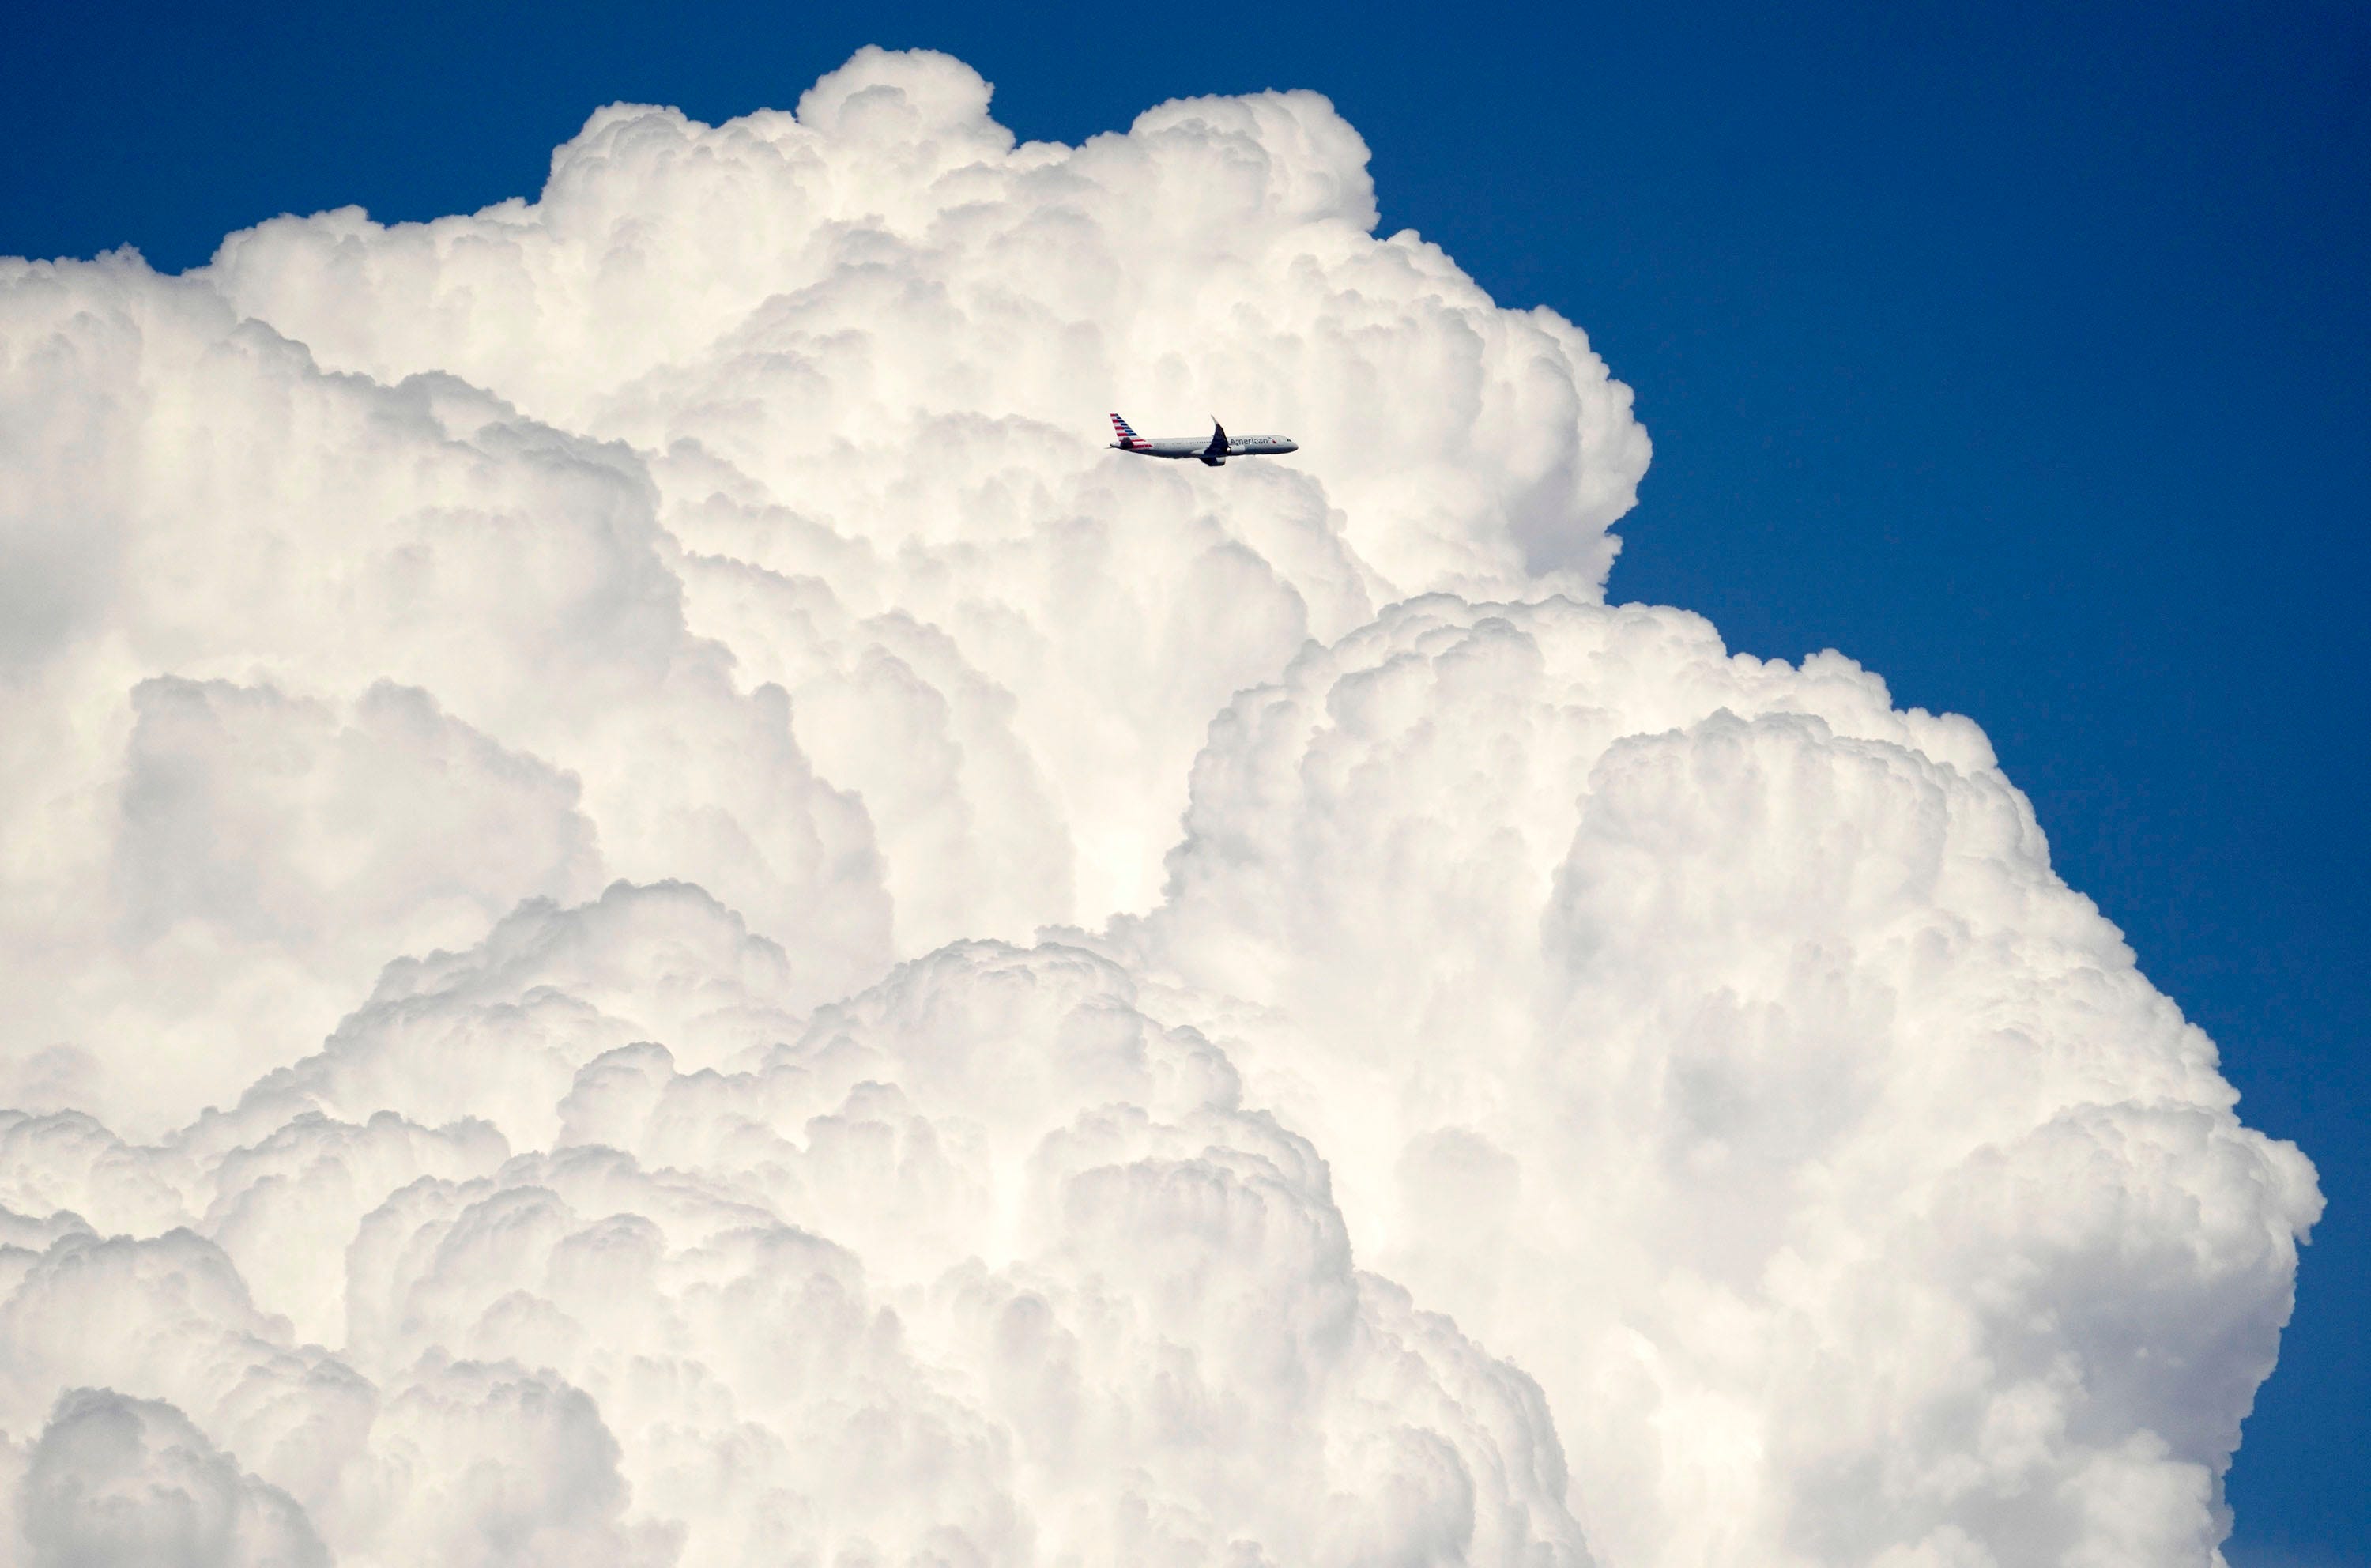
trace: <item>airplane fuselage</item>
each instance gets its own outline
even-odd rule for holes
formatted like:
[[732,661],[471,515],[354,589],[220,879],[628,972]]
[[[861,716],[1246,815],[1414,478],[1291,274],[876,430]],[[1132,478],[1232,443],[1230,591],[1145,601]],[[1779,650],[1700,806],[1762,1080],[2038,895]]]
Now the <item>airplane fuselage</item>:
[[1285,455],[1298,451],[1297,443],[1287,437],[1269,435],[1232,438],[1214,419],[1214,432],[1210,437],[1170,437],[1148,438],[1137,435],[1116,413],[1112,418],[1116,437],[1111,444],[1114,449],[1153,457],[1198,460],[1209,466],[1220,466],[1231,456]]

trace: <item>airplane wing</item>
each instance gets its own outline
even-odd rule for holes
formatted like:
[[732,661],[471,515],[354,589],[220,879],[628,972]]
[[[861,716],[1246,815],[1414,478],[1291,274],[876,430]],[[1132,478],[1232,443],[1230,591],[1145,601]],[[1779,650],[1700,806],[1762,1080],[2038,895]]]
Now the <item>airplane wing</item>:
[[1214,433],[1205,451],[1204,456],[1224,456],[1228,450],[1228,437],[1214,415]]

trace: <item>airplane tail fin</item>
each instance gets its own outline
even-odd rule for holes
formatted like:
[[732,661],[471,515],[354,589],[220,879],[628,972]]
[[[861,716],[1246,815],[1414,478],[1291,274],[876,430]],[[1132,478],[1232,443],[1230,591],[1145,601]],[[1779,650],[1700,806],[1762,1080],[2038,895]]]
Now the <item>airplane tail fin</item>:
[[1116,438],[1114,444],[1122,447],[1139,447],[1145,444],[1144,441],[1118,413],[1113,412],[1110,416]]

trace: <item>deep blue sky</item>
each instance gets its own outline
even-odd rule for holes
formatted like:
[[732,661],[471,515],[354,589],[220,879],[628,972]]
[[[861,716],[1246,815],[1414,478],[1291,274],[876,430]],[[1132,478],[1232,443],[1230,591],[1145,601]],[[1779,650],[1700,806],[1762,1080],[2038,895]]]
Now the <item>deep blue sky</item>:
[[2365,425],[2371,425],[2371,7],[2300,0],[2272,6],[1815,4],[1513,10],[1486,6],[52,6],[18,9],[0,40],[0,254],[80,255],[129,241],[168,271],[203,261],[222,233],[279,213],[358,202],[383,219],[428,217],[538,190],[551,149],[604,101],[667,101],[706,120],[782,106],[862,42],[948,49],[996,83],[998,115],[1024,136],[1079,140],[1175,95],[1306,86],[1328,93],[1371,144],[1386,231],[1410,225],[1440,243],[1505,305],[1548,304],[1581,324],[1637,397],[1657,449],[1612,593],[1704,610],[1740,649],[1788,658],[1833,645],[1884,673],[1900,700],[1976,717],[2037,807],[2063,873],[2128,932],[2146,973],[2218,1040],[2250,1121],[2307,1147],[2332,1205],[2304,1264],[2299,1309],[2234,1471],[2234,1568],[2371,1562],[2364,1413],[2371,1409],[2371,1261],[2365,817]]

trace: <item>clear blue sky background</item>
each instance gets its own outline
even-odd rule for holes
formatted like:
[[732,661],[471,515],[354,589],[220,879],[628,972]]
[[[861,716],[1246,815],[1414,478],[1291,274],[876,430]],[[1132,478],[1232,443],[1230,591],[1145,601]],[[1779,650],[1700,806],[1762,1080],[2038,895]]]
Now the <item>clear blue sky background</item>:
[[1741,650],[1790,658],[1833,645],[1884,673],[1901,701],[1976,717],[2039,810],[2062,872],[2127,931],[2146,973],[2216,1038],[2251,1123],[2300,1142],[2319,1164],[2331,1209],[2304,1261],[2299,1308],[2234,1470],[2234,1568],[2371,1562],[2371,1360],[2366,945],[2365,501],[2371,287],[2371,7],[2311,0],[2261,6],[1811,4],[1549,7],[821,6],[115,6],[19,7],[0,36],[0,253],[82,255],[129,241],[168,271],[203,261],[223,232],[281,213],[358,202],[383,219],[428,217],[538,190],[552,146],[607,100],[666,101],[705,120],[781,106],[863,42],[948,49],[996,83],[999,117],[1024,136],[1076,141],[1177,95],[1305,86],[1328,93],[1371,144],[1386,231],[1410,225],[1440,243],[1504,305],[1548,304],[1582,325],[1637,397],[1657,450],[1611,591],[1706,611]]

